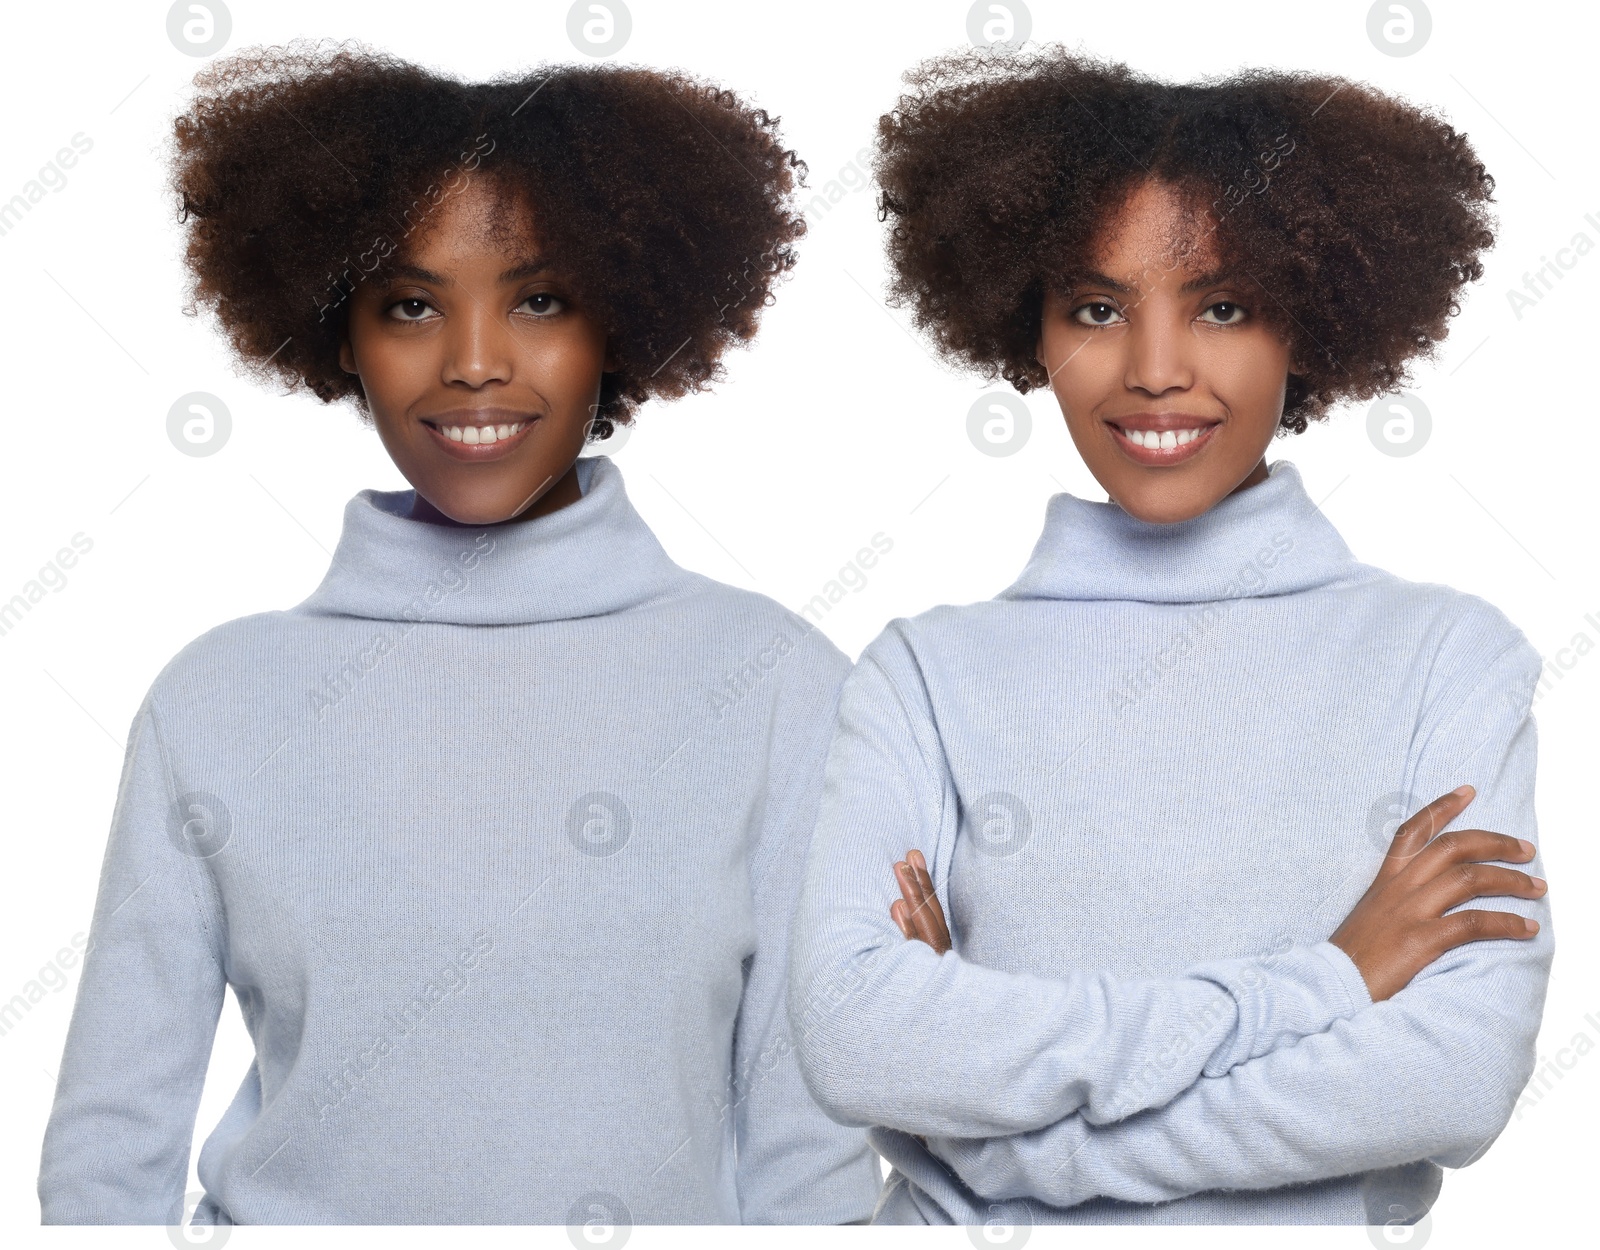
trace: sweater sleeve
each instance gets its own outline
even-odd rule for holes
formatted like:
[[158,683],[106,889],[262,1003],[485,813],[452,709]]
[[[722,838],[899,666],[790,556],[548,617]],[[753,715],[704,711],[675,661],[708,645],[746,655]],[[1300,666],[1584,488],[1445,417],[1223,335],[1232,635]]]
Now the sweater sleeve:
[[816,1224],[865,1222],[871,1215],[883,1182],[864,1130],[840,1125],[825,1115],[812,1098],[798,1069],[785,1006],[789,928],[814,822],[824,763],[842,680],[851,667],[848,659],[814,628],[779,659],[782,685],[776,711],[769,722],[767,781],[751,870],[758,944],[747,965],[745,987],[735,1032],[734,1085],[738,1190],[744,1224]]
[[[1101,1196],[1136,1202],[1158,1202],[1217,1188],[1266,1189],[1426,1160],[1456,1169],[1476,1160],[1504,1128],[1531,1073],[1553,951],[1550,909],[1546,899],[1476,898],[1455,909],[1505,910],[1534,918],[1542,928],[1533,938],[1477,940],[1445,952],[1395,995],[1291,1046],[1263,1055],[1216,1079],[1203,1080],[1166,1106],[1105,1126],[1074,1114],[1041,1131],[1005,1136],[931,1137],[927,1145],[976,1192],[993,1201],[1024,1196],[1067,1207]],[[1536,841],[1534,802],[1536,742],[1530,707],[1541,660],[1521,641],[1473,669],[1469,692],[1419,728],[1405,790],[1419,801],[1471,782],[1475,799],[1449,829],[1482,828]],[[1538,856],[1518,869],[1544,876]]]
[[1326,1028],[1371,1003],[1357,968],[1329,942],[1285,947],[1261,957],[1219,959],[1167,978],[1121,978],[1090,969],[1059,978],[989,969],[901,935],[888,910],[899,894],[891,866],[911,848],[922,849],[936,884],[946,872],[960,811],[915,656],[895,622],[870,646],[844,686],[805,883],[795,919],[789,1005],[804,1075],[821,1105],[840,1123],[884,1126],[912,1133],[978,1137],[1040,1129],[1078,1111],[1089,1122],[1108,1122],[1171,1100],[1199,1080]]
[[43,1146],[39,1190],[43,1224],[169,1224],[181,1219],[194,1124],[226,981],[219,963],[219,909],[198,857],[215,848],[217,828],[202,796],[175,794],[151,699],[145,700],[130,732],[86,954]]

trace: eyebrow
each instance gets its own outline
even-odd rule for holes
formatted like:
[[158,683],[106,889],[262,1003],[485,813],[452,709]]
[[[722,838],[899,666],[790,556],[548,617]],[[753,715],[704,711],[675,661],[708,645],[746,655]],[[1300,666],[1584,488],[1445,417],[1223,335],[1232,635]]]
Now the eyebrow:
[[1102,273],[1095,271],[1086,271],[1080,275],[1074,284],[1076,286],[1097,286],[1112,290],[1119,294],[1131,294],[1132,288]]
[[1200,275],[1183,284],[1180,289],[1181,293],[1188,294],[1220,283],[1232,277],[1230,271],[1218,269]]
[[[1073,285],[1102,287],[1123,295],[1132,293],[1131,287],[1097,271],[1085,271]],[[1217,269],[1200,275],[1184,283],[1180,289],[1182,294],[1190,294],[1223,281],[1231,276],[1230,272],[1222,269]]]
[[[391,274],[395,277],[405,277],[442,286],[450,285],[450,279],[433,271],[410,263],[400,263],[393,267]],[[535,275],[550,268],[550,261],[540,258],[530,258],[500,273],[498,280],[503,283],[510,282]]]

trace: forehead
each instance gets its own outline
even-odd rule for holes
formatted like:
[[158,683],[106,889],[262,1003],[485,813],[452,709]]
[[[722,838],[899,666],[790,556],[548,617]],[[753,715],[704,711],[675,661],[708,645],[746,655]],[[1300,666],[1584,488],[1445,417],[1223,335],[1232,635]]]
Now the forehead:
[[513,186],[479,175],[463,179],[453,188],[447,188],[439,202],[429,207],[399,249],[408,260],[439,259],[449,256],[491,255],[497,257],[528,254],[536,249],[537,240],[532,209],[525,194]]
[[1108,208],[1089,244],[1088,259],[1096,270],[1134,286],[1148,286],[1168,274],[1181,280],[1217,270],[1219,258],[1213,219],[1196,195],[1185,194],[1171,184],[1148,178],[1136,184]]

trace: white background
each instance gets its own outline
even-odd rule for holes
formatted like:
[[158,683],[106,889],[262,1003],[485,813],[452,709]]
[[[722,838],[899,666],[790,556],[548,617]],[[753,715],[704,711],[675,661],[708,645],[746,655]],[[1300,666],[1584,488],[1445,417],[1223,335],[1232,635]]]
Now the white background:
[[[403,487],[373,433],[345,409],[264,391],[236,375],[214,330],[181,314],[180,232],[164,189],[163,146],[198,60],[168,41],[165,4],[17,5],[6,20],[0,201],[11,198],[80,131],[94,146],[0,243],[0,331],[7,389],[0,602],[21,590],[75,533],[94,547],[0,643],[0,780],[7,800],[0,1003],[23,990],[88,923],[128,725],[154,674],[189,639],[225,619],[300,602],[323,576],[346,499],[363,487]],[[1556,668],[1540,702],[1539,814],[1558,944],[1540,1055],[1570,1065],[1470,1171],[1447,1175],[1430,1238],[1443,1247],[1591,1236],[1600,1084],[1595,827],[1582,787],[1592,778],[1599,660],[1569,649],[1579,634],[1600,645],[1593,370],[1600,254],[1587,255],[1536,305],[1516,315],[1506,294],[1581,230],[1600,245],[1600,192],[1593,138],[1596,20],[1590,7],[1434,3],[1427,45],[1404,58],[1381,54],[1366,34],[1367,3],[1032,3],[1033,31],[1179,80],[1255,65],[1344,73],[1437,108],[1468,134],[1498,182],[1499,241],[1435,365],[1418,369],[1412,389],[1433,414],[1432,438],[1412,457],[1384,455],[1368,437],[1366,411],[1348,410],[1270,453],[1293,461],[1361,560],[1482,595],[1505,610]],[[812,193],[854,187],[811,217],[799,267],[717,393],[645,408],[618,461],[635,504],[679,563],[799,608],[879,530],[894,547],[824,625],[852,656],[893,616],[991,596],[1017,576],[1055,491],[1101,498],[1072,448],[1050,395],[1030,395],[1033,437],[1011,457],[981,455],[966,437],[966,412],[984,388],[939,366],[883,299],[880,227],[857,160],[910,63],[966,41],[966,2],[631,3],[632,35],[616,59],[710,75],[772,111],[809,166]],[[467,77],[583,57],[566,36],[567,3],[238,3],[226,51],[305,35],[350,38]],[[76,982],[76,967],[0,1039],[0,1222],[7,1245],[89,1244],[86,1231],[38,1229],[37,1159]],[[222,396],[234,418],[228,445],[207,459],[180,455],[165,433],[168,407],[191,390]],[[208,1133],[248,1063],[249,1047],[232,1002],[226,1007],[196,1140]],[[1127,1243],[1180,1235],[1208,1244],[1283,1244],[1273,1230],[1088,1230],[1033,1233],[1039,1244]],[[233,1229],[239,1244],[434,1243],[438,1233]],[[632,1245],[749,1244],[740,1229],[634,1229]],[[482,1232],[499,1244],[569,1245],[561,1228]],[[1306,1244],[1367,1245],[1366,1229],[1296,1230]],[[165,1246],[165,1229],[120,1229],[113,1244]],[[908,1236],[899,1230],[850,1230],[877,1245]],[[970,1244],[962,1230],[924,1234],[947,1246]]]

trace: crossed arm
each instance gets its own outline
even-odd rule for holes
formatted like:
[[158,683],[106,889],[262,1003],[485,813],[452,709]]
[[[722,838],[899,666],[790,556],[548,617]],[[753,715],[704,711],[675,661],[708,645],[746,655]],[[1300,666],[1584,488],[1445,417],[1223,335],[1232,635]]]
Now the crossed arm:
[[[1032,1198],[1065,1208],[1098,1197],[1155,1203],[1218,1188],[1259,1189],[1307,1182],[1425,1159],[1456,1168],[1474,1161],[1502,1130],[1535,1064],[1534,1050],[1553,951],[1547,901],[1506,896],[1494,906],[1539,922],[1534,938],[1473,940],[1444,953],[1395,994],[1220,1074],[1207,1073],[1169,1101],[1107,1124],[1079,1111],[1039,1130],[987,1135],[933,1134],[925,1144],[976,1192],[989,1199]],[[1424,725],[1406,789],[1411,794],[1439,793],[1468,777],[1476,787],[1472,824],[1534,840],[1535,728],[1527,712],[1538,659],[1524,646],[1509,648],[1490,664],[1472,690]],[[1522,867],[1538,873],[1538,857]]]
[[905,939],[887,912],[885,870],[909,847],[952,837],[956,802],[913,656],[893,627],[867,648],[843,690],[810,857],[791,936],[789,1006],[802,1071],[816,1101],[837,1121],[956,1139],[996,1139],[1043,1130],[1069,1117],[1082,1124],[1107,1124],[1170,1102],[1203,1078],[1213,1078],[1355,1015],[1372,1002],[1359,972],[1345,952],[1327,942],[1296,945],[1256,957],[1218,959],[1166,978],[1120,978],[1092,969],[1057,977],[999,971]]

